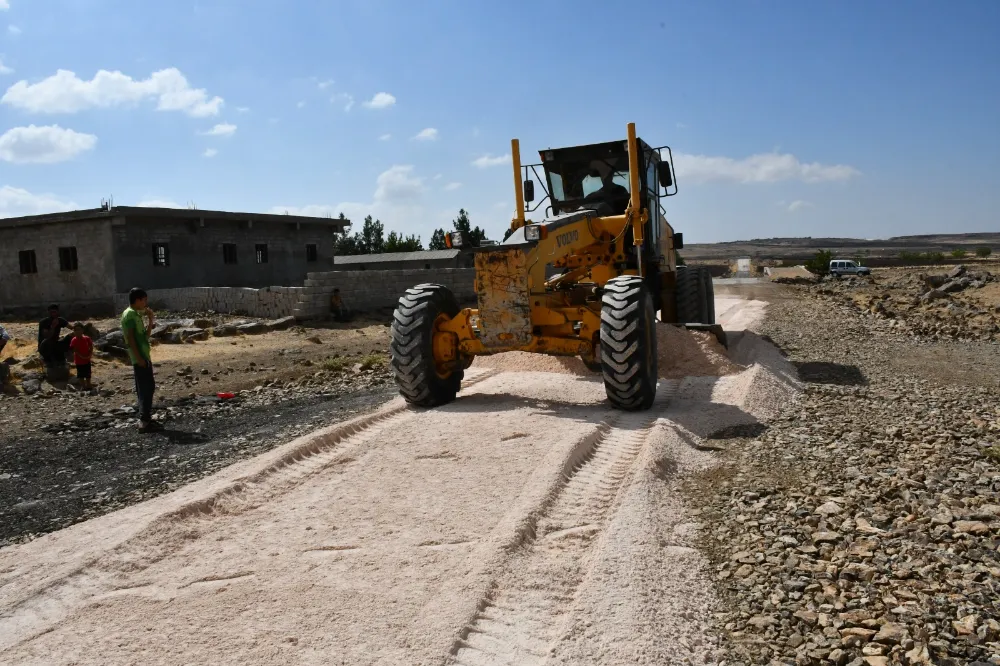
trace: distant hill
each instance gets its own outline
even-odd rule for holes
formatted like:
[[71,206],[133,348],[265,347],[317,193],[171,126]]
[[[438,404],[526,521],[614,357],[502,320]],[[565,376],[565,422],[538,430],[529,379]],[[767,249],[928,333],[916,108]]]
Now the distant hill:
[[883,239],[869,239],[822,237],[769,238],[732,241],[708,244],[689,244],[680,252],[686,260],[729,260],[743,255],[761,259],[807,259],[820,249],[829,250],[835,255],[871,257],[896,257],[901,252],[939,252],[947,254],[956,249],[963,249],[972,255],[977,247],[991,247],[994,257],[1000,254],[1000,233],[984,232],[961,234],[935,234],[900,236]]

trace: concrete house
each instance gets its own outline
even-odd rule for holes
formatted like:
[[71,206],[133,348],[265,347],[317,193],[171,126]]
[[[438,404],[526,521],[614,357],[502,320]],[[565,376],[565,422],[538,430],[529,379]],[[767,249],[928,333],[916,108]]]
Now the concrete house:
[[302,284],[308,272],[332,270],[334,233],[344,230],[350,221],[316,217],[137,207],[104,207],[96,209],[0,219],[0,311],[34,310],[53,301],[89,314],[111,309],[114,294],[126,292],[135,285],[154,290],[204,286],[225,287],[258,287]]

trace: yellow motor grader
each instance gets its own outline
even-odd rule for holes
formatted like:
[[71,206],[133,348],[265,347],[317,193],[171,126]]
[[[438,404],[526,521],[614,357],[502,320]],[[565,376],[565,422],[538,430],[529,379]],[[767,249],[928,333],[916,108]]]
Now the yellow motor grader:
[[[658,386],[656,318],[663,322],[707,329],[722,335],[715,323],[713,283],[707,269],[678,266],[676,250],[683,248],[682,234],[676,233],[666,219],[660,200],[677,192],[670,147],[654,148],[636,136],[634,123],[629,123],[625,140],[540,151],[541,163],[522,166],[517,138],[511,141],[516,209],[508,235],[501,243],[474,247],[476,308],[461,308],[452,291],[439,284],[417,284],[400,297],[391,328],[391,363],[400,393],[411,404],[430,408],[455,400],[465,372],[476,356],[512,351],[581,357],[589,368],[602,373],[608,399],[615,407],[630,411],[650,408]],[[525,217],[548,199],[550,214],[535,223]],[[445,238],[451,248],[469,244],[459,231]],[[532,208],[536,181],[547,195]]]

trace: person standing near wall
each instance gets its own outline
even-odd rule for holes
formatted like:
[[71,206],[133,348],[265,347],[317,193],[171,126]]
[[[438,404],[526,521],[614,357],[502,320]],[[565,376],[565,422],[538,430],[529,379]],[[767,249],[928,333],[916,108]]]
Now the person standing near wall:
[[[0,389],[6,384],[9,373],[9,369],[7,363],[0,363]],[[2,352],[10,338],[8,333],[1,323],[0,326],[0,356],[2,356]]]
[[77,377],[86,391],[92,389],[92,354],[94,346],[91,338],[85,334],[85,329],[82,323],[78,322],[73,325],[74,336],[70,341],[69,347],[74,353],[74,361],[77,371]]
[[62,328],[69,327],[68,321],[59,315],[59,305],[53,304],[48,307],[48,316],[39,322],[38,335],[38,351],[42,358],[46,367],[48,368],[65,366],[66,361],[65,357],[66,349],[59,337]]
[[152,404],[155,384],[150,354],[149,331],[153,329],[154,320],[152,311],[148,306],[148,295],[142,288],[132,288],[129,293],[129,307],[125,309],[121,317],[121,326],[134,372],[135,386],[139,410],[140,432],[149,432],[155,430],[162,430],[162,426],[152,419]]
[[339,288],[335,288],[331,297],[330,304],[331,313],[335,321],[342,322],[346,321],[344,310]]

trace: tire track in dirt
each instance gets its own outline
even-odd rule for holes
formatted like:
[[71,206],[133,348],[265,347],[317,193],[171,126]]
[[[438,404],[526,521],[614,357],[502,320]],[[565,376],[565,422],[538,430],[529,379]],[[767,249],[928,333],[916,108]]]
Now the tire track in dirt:
[[577,589],[587,575],[587,559],[613,512],[619,492],[626,486],[634,464],[659,416],[677,390],[678,381],[661,381],[653,407],[650,411],[618,414],[603,425],[596,436],[585,441],[579,460],[537,520],[526,530],[520,551],[501,574],[496,577],[469,624],[460,631],[444,663],[464,666],[526,665],[542,664],[549,655],[552,642],[558,638]]
[[[159,517],[130,538],[60,577],[34,589],[20,600],[8,602],[0,615],[0,652],[44,632],[52,625],[95,598],[121,589],[120,581],[124,575],[134,576],[210,530],[215,519],[222,516],[244,513],[300,485],[329,467],[353,462],[349,452],[376,438],[380,432],[395,429],[423,411],[401,403],[349,421],[305,440],[262,469],[246,477],[240,478],[207,496],[187,503]],[[463,382],[463,391],[497,374],[497,370],[484,370]]]

